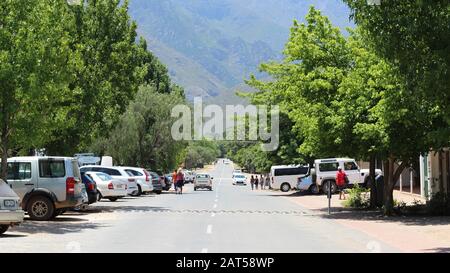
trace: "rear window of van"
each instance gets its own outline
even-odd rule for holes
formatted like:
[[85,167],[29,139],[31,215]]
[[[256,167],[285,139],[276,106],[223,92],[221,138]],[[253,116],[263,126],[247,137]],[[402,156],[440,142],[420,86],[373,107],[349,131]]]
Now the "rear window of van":
[[274,175],[277,176],[282,176],[299,175],[304,175],[308,173],[309,168],[307,167],[294,167],[292,168],[279,168],[274,170]]
[[41,178],[60,178],[65,177],[66,173],[64,160],[39,160],[39,174]]

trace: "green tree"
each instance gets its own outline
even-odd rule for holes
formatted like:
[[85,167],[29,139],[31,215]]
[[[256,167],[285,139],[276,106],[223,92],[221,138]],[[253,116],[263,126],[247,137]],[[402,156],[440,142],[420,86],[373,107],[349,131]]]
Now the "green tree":
[[[351,60],[349,55],[350,51],[345,38],[338,29],[332,26],[330,21],[317,10],[312,7],[306,18],[306,24],[299,24],[296,20],[291,30],[291,35],[284,51],[285,59],[280,63],[261,64],[261,70],[269,74],[274,80],[269,82],[262,82],[253,77],[246,83],[261,91],[254,94],[253,101],[265,101],[270,104],[278,104],[282,113],[286,115],[291,122],[286,122],[286,125],[291,127],[291,131],[295,134],[295,139],[299,140],[297,152],[306,159],[332,156],[336,154],[335,135],[330,133],[333,126],[330,116],[333,116],[332,103],[336,96],[340,83],[350,67]],[[290,137],[286,139],[287,146],[293,137]]]
[[126,112],[122,114],[115,126],[108,137],[99,139],[92,148],[101,154],[106,153],[110,155],[121,165],[139,166],[156,170],[169,171],[176,167],[179,162],[178,155],[183,152],[186,143],[175,141],[171,135],[171,126],[175,119],[171,117],[171,110],[174,105],[185,103],[184,98],[175,93],[166,94],[157,92],[155,86],[143,86],[139,90],[135,98],[128,106]]
[[436,106],[436,110],[442,114],[436,119],[434,129],[430,131],[430,137],[433,141],[429,145],[437,150],[444,146],[448,146],[450,138],[450,56],[450,2],[446,0],[427,0],[381,1],[381,5],[375,6],[369,6],[365,0],[344,0],[352,10],[352,16],[356,23],[367,32],[366,42],[372,44],[375,51],[381,56],[385,58],[398,68],[399,74],[404,78],[407,89],[422,100],[432,101]]
[[[253,76],[248,83],[261,91],[254,95],[254,101],[263,98],[272,103],[278,103],[293,123],[292,130],[297,133],[297,138],[303,142],[297,152],[312,157],[325,157],[350,156],[359,159],[367,159],[376,155],[385,160],[385,214],[391,214],[393,205],[393,187],[403,169],[415,158],[429,147],[429,139],[426,132],[432,128],[434,120],[439,120],[439,114],[432,103],[425,101],[419,96],[414,96],[396,66],[378,56],[364,37],[364,30],[353,32],[348,40],[317,10],[312,7],[306,18],[306,24],[294,23],[285,51],[285,59],[280,63],[263,64],[260,68],[275,80],[268,82],[257,81]],[[396,162],[400,166],[394,169]]]
[[77,57],[70,48],[71,38],[67,31],[73,23],[72,19],[69,15],[67,3],[63,0],[26,0],[20,1],[6,0],[0,2],[0,84],[1,88],[0,97],[0,132],[2,163],[2,171],[0,177],[5,179],[7,175],[6,165],[9,152],[12,147],[26,150],[34,147],[38,147],[44,143],[53,129],[64,125],[66,105],[71,102],[72,96],[68,85],[73,80],[71,70]]
[[[385,160],[386,164],[384,168],[385,180],[384,204],[386,215],[392,212],[394,186],[404,168],[412,163],[420,154],[428,149],[429,141],[426,135],[433,125],[433,120],[436,116],[430,103],[422,100],[412,94],[407,87],[397,68],[388,61],[377,56],[376,52],[366,41],[361,28],[352,32],[348,42],[352,52],[353,66],[341,83],[336,98],[333,102],[334,114],[333,118],[334,127],[333,132],[336,136],[336,142],[341,148],[343,154],[366,159],[380,158]],[[373,207],[375,202],[375,187],[372,187],[371,202]],[[394,170],[394,163],[399,163],[399,167]]]
[[[70,111],[66,118],[67,127],[54,133],[55,137],[45,146],[50,154],[71,154],[88,148],[94,139],[107,136],[108,132],[113,128],[119,117],[125,110],[130,101],[134,98],[139,86],[144,83],[153,84],[162,90],[166,90],[170,87],[167,78],[166,72],[150,52],[146,51],[146,42],[141,39],[140,43],[136,44],[136,24],[130,18],[128,11],[128,1],[112,0],[86,0],[80,5],[71,6],[71,11],[77,23],[70,33],[74,39],[71,46],[81,58],[73,72],[77,79],[70,86],[74,94]],[[153,76],[162,78],[152,80]]]
[[221,151],[218,143],[217,142],[205,139],[205,140],[191,142],[186,149],[185,162],[185,167],[189,169],[192,168],[196,168],[203,165],[212,163],[216,158],[220,156]]

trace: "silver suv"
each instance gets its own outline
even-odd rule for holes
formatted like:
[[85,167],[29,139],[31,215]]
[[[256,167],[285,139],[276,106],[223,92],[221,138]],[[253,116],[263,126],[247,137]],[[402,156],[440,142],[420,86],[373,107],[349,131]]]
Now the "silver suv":
[[61,214],[68,209],[76,207],[83,203],[81,178],[77,160],[73,158],[59,157],[15,157],[8,159],[8,174],[7,181],[22,201],[21,206],[33,220],[47,221]]

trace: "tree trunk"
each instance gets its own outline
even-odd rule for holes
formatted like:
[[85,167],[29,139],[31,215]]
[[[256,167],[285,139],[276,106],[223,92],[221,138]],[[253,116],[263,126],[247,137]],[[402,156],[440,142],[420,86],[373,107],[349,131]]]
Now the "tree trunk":
[[1,150],[2,154],[1,159],[1,166],[0,179],[3,179],[6,183],[7,181],[7,164],[9,144],[9,128],[8,124],[9,118],[7,111],[3,111],[2,129],[0,138],[1,144]]
[[390,158],[385,161],[384,162],[384,187],[383,200],[384,206],[383,210],[385,215],[391,215],[393,211],[393,192],[390,191],[390,186],[393,182],[392,183],[393,171],[393,163],[391,168],[391,164],[392,160]]
[[370,207],[372,208],[376,208],[377,204],[377,187],[375,179],[375,166],[376,160],[374,155],[371,155],[370,158],[369,173],[370,193]]
[[384,194],[383,192],[384,198],[384,213],[387,217],[393,214],[394,203],[393,192],[396,182],[407,165],[407,162],[402,162],[399,167],[395,170],[395,165],[396,159],[394,156],[390,156],[384,163]]

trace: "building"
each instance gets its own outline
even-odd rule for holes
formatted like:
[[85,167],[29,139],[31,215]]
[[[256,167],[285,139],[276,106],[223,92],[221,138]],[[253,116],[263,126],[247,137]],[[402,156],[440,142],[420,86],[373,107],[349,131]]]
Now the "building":
[[438,151],[432,151],[425,155],[420,157],[420,182],[422,190],[422,196],[428,200],[435,194],[441,192],[450,193],[450,152],[448,148]]

